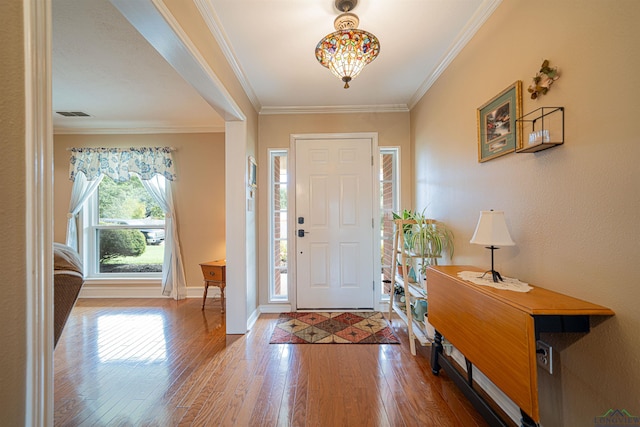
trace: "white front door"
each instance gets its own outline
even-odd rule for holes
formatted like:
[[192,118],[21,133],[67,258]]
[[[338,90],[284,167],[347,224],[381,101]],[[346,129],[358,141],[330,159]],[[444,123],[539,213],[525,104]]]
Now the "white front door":
[[373,198],[374,190],[372,152],[372,138],[351,139],[342,138],[338,139],[297,139],[295,148],[296,190],[296,284],[298,309],[341,309],[374,308]]

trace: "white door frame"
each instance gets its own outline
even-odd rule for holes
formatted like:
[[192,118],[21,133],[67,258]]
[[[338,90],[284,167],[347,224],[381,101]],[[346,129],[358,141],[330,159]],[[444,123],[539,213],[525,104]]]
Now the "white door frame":
[[26,184],[25,223],[26,274],[25,353],[26,364],[24,397],[25,425],[44,426],[53,425],[53,349],[53,227],[52,223],[53,203],[53,149],[51,93],[51,4],[49,0],[23,0],[25,87],[25,180]]
[[[297,140],[320,139],[332,140],[337,139],[370,139],[373,161],[372,170],[374,187],[373,191],[372,214],[374,219],[380,217],[380,203],[379,184],[378,172],[380,167],[379,160],[378,132],[357,132],[355,133],[330,133],[308,134],[291,134],[289,151],[290,155],[290,179],[288,187],[288,205],[291,209],[288,220],[288,239],[289,243],[288,254],[297,254],[296,223],[297,214],[296,210],[296,144]],[[380,298],[375,297],[381,292],[380,274],[376,274],[381,268],[379,246],[374,243],[379,240],[379,227],[372,227],[373,246],[372,251],[374,274],[374,280],[373,299],[374,309],[379,309]],[[289,278],[288,284],[291,306],[294,311],[297,306],[297,271],[296,257],[288,257],[289,266],[288,270]]]

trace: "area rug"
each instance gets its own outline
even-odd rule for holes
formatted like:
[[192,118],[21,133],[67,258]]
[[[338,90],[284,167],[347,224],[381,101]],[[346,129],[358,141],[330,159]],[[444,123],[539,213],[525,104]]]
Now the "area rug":
[[281,313],[270,340],[270,344],[397,344],[401,343],[380,311],[366,312],[303,312]]

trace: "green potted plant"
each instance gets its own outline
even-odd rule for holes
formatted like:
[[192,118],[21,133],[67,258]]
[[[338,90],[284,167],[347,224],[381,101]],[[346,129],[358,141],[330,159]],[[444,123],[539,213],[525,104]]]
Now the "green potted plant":
[[[412,220],[413,212],[405,208],[402,212],[392,212],[393,220]],[[413,224],[403,224],[404,246],[405,250],[409,251],[410,247],[408,243],[408,239],[412,232],[412,228]],[[403,273],[402,270],[402,266],[401,257],[398,257],[397,262],[397,274],[401,277]],[[405,265],[407,269],[407,274],[409,274],[411,266],[411,258],[406,258]]]
[[454,254],[453,233],[443,222],[427,218],[425,214],[426,209],[421,212],[412,212],[409,219],[415,220],[415,224],[411,224],[411,231],[404,235],[410,250],[417,258],[421,259],[420,272],[423,278],[427,268],[431,264],[437,264],[437,259],[441,257],[446,250],[452,259]]

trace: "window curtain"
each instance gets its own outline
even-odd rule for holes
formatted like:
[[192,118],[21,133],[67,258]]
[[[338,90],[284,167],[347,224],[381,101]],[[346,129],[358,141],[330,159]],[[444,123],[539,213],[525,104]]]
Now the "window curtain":
[[103,176],[108,176],[118,182],[130,180],[131,173],[137,174],[145,187],[165,212],[165,251],[163,263],[162,294],[177,299],[186,298],[186,283],[175,218],[175,214],[170,185],[166,185],[166,181],[174,181],[176,177],[173,160],[171,155],[172,149],[168,147],[139,147],[135,148],[72,148],[70,162],[70,178],[74,183],[70,206],[67,242],[75,242],[74,247],[78,247],[77,239],[76,216],[82,205],[97,188]]
[[186,281],[180,255],[181,253],[177,232],[177,228],[174,222],[174,209],[171,190],[171,186],[166,186],[167,180],[158,175],[149,179],[141,181],[144,186],[153,197],[163,210],[165,214],[165,246],[163,266],[162,291],[163,295],[172,297],[177,300],[186,298]]
[[84,173],[88,180],[92,181],[102,174],[106,175],[116,181],[126,181],[130,179],[130,173],[137,173],[141,180],[147,180],[156,175],[161,175],[171,182],[176,178],[173,161],[171,154],[172,149],[168,147],[139,147],[137,148],[72,148],[70,162],[70,179],[75,181],[75,176],[79,173]]
[[67,229],[66,244],[71,247],[77,252],[79,248],[77,225],[77,216],[83,205],[86,201],[95,191],[98,187],[104,175],[97,176],[93,181],[89,181],[83,173],[75,174],[75,179],[73,183],[69,211],[67,215],[68,220]]

